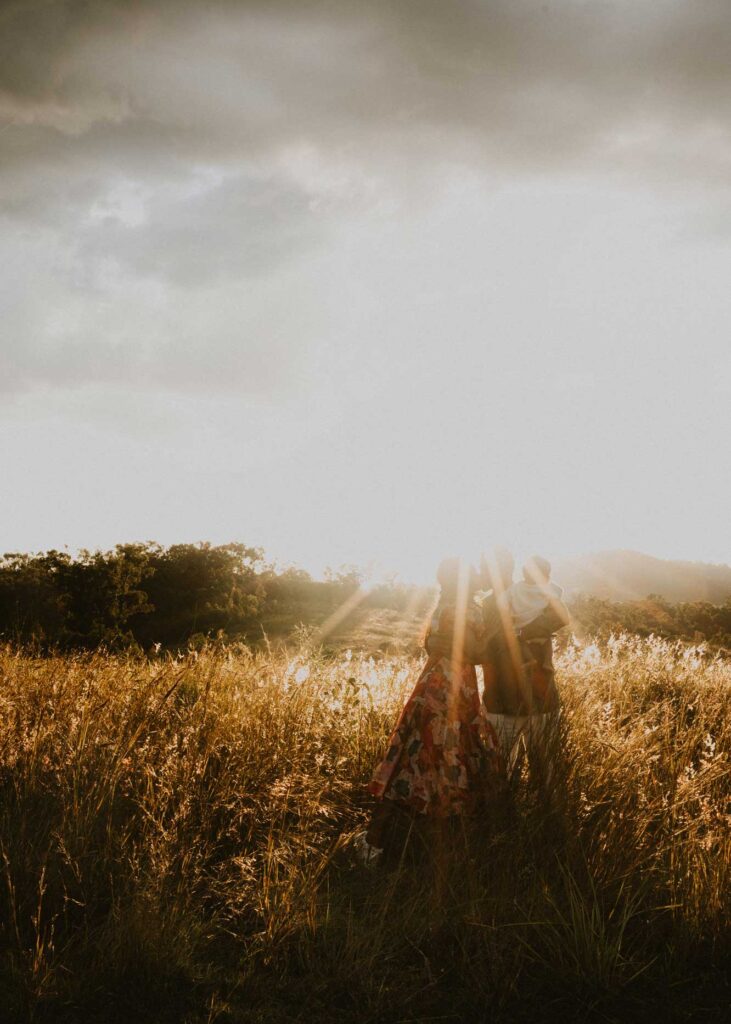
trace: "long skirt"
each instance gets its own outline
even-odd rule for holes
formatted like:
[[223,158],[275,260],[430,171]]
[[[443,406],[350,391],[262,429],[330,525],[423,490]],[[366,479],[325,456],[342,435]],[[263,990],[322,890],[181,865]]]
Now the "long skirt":
[[405,705],[390,740],[386,755],[375,771],[368,790],[376,797],[391,800],[408,809],[433,816],[442,817],[473,811],[482,796],[489,791],[500,773],[499,747],[495,731],[482,712],[474,666],[465,664],[454,668],[447,658],[430,659]]

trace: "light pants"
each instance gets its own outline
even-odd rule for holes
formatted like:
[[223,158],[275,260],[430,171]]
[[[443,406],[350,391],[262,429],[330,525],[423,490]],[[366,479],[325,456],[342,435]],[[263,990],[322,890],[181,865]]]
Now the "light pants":
[[524,716],[490,713],[486,713],[486,718],[493,726],[497,734],[501,752],[505,760],[507,774],[509,778],[519,769],[524,751],[528,754],[531,774],[538,777],[549,789],[552,785],[554,772],[553,767],[554,747],[559,711]]

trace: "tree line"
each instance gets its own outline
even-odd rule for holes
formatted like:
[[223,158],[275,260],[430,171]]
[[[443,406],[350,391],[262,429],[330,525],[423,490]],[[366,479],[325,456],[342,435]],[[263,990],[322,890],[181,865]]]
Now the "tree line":
[[[261,549],[236,543],[215,546],[207,543],[164,546],[152,543],[118,545],[111,551],[83,551],[75,556],[54,550],[36,554],[8,553],[0,557],[0,640],[23,644],[31,643],[40,649],[92,649],[99,646],[173,649],[213,637],[256,643],[288,635],[297,625],[320,626],[341,609],[386,609],[403,614],[424,613],[434,594],[430,589],[410,587],[393,580],[360,592],[362,579],[356,568],[347,566],[319,581],[297,568],[279,570],[265,561]],[[644,635],[651,633],[731,649],[731,599],[720,605],[703,602],[673,604],[656,594],[643,601],[615,602],[582,595],[570,603],[577,627],[593,634],[622,630]]]
[[[358,590],[362,579],[356,569],[347,566],[319,581],[296,567],[279,571],[265,562],[261,549],[235,543],[214,546],[208,543],[164,546],[152,543],[118,544],[112,551],[82,551],[76,556],[54,550],[37,554],[9,553],[0,557],[0,636],[7,641],[58,649],[96,648],[100,645],[174,648],[205,636],[257,642],[266,636],[286,634],[297,624],[318,625],[328,618]],[[392,582],[370,591],[363,603],[400,609],[406,606],[412,589]]]
[[643,600],[635,601],[615,602],[589,595],[581,595],[569,603],[574,621],[591,634],[605,637],[611,633],[626,632],[643,636],[656,635],[665,639],[699,643],[704,642],[715,648],[731,652],[731,597],[720,605],[704,601],[692,602],[670,602],[661,595],[652,594]]

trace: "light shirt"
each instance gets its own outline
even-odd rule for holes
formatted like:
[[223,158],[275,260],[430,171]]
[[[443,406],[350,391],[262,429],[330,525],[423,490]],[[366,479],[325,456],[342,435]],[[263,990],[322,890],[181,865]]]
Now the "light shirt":
[[514,624],[518,629],[522,629],[537,618],[555,600],[562,600],[563,590],[551,581],[544,585],[532,584],[524,580],[520,580],[510,586],[501,597],[504,606],[508,608],[513,618]]

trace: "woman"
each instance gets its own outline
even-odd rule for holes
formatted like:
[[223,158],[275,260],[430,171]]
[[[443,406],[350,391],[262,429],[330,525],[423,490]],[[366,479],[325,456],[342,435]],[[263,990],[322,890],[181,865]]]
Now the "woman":
[[390,739],[386,757],[377,767],[368,789],[378,800],[368,831],[356,838],[356,853],[365,864],[375,863],[383,852],[385,830],[396,807],[428,816],[442,818],[473,811],[486,782],[497,777],[499,767],[495,732],[482,715],[474,664],[482,659],[482,615],[473,598],[479,582],[473,570],[455,558],[442,561],[437,576],[441,591],[425,640],[440,652],[430,655]]

